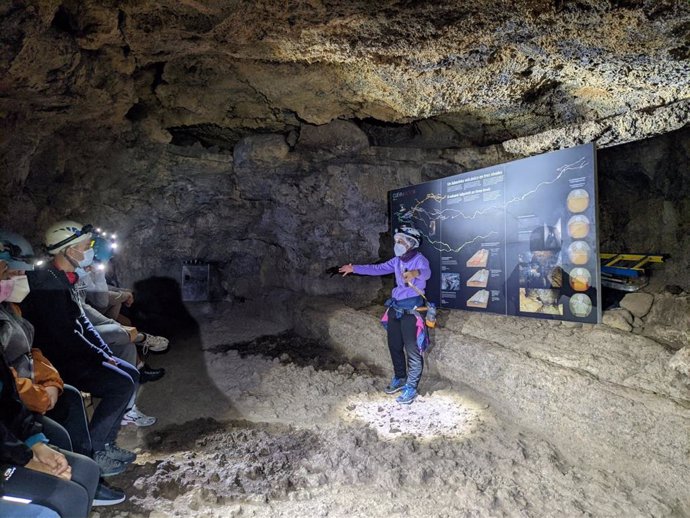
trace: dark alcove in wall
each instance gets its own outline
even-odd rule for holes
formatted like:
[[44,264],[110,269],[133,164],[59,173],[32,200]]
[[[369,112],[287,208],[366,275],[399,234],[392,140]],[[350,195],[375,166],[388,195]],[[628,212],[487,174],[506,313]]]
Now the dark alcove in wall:
[[669,254],[669,259],[653,276],[653,286],[660,284],[680,285],[686,292],[690,290],[690,197],[690,126],[674,132],[644,140],[600,150],[598,154],[598,169],[600,216],[600,244],[602,252],[623,253],[660,253]]

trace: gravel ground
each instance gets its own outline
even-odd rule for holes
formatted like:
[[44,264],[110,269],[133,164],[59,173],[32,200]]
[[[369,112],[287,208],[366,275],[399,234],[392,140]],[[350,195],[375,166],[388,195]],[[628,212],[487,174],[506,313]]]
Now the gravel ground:
[[[388,376],[363,364],[354,365],[318,343],[295,336],[272,324],[244,318],[245,332],[228,332],[230,319],[215,319],[202,326],[203,334],[191,343],[173,344],[176,349],[159,361],[167,366],[170,375],[143,391],[139,406],[167,417],[150,429],[126,429],[120,442],[140,452],[138,460],[124,475],[112,479],[113,484],[127,489],[128,500],[122,505],[95,510],[99,518],[188,516],[209,517],[249,516],[254,517],[355,517],[424,515],[437,517],[554,516],[676,516],[679,512],[655,497],[654,487],[636,487],[632,478],[570,464],[548,440],[548,430],[540,437],[501,420],[492,409],[466,388],[452,386],[442,380],[424,380],[421,396],[410,406],[402,406],[381,391]],[[202,397],[193,411],[171,403],[170,394],[178,390],[208,391],[212,383],[213,394],[223,394],[223,402]],[[190,379],[181,387],[173,372],[186,372]],[[188,373],[187,366],[204,364],[204,373]],[[269,336],[251,337],[268,330]]]

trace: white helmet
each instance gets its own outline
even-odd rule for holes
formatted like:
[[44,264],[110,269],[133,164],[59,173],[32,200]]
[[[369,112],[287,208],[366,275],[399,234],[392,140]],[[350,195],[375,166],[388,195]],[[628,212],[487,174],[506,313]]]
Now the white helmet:
[[68,247],[90,239],[91,235],[92,225],[83,226],[79,223],[73,221],[65,220],[52,225],[46,232],[45,235],[44,243],[49,254],[55,255],[62,251]]
[[407,241],[411,248],[416,248],[420,246],[422,242],[422,235],[420,231],[413,227],[407,226],[403,226],[395,231],[394,235],[394,239],[402,238]]

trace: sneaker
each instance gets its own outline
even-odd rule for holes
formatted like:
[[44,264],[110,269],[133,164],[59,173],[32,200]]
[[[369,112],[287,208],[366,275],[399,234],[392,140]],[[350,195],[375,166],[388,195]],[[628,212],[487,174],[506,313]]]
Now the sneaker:
[[391,381],[387,387],[385,387],[384,392],[387,394],[393,394],[403,389],[405,385],[406,381],[404,378],[393,377]]
[[148,416],[144,414],[134,405],[129,411],[125,413],[121,422],[121,426],[125,426],[129,424],[133,424],[139,427],[145,427],[152,426],[157,420],[157,418],[152,416]]
[[93,501],[93,506],[106,506],[115,505],[121,503],[125,500],[125,493],[119,489],[107,486],[103,481],[99,481]]
[[107,456],[124,464],[129,464],[133,462],[137,457],[136,453],[123,449],[119,447],[113,443],[105,444],[105,452]]
[[417,396],[417,392],[415,388],[406,384],[403,389],[402,394],[396,398],[396,402],[403,404],[411,404]]
[[139,375],[140,373],[139,382],[141,384],[156,381],[162,378],[165,374],[165,368],[154,369],[145,363],[143,367],[139,369]]
[[146,355],[149,351],[154,352],[162,352],[168,349],[169,345],[169,340],[164,337],[151,335],[149,334],[144,334],[144,340],[136,345],[142,345],[143,350],[143,354]]
[[126,470],[126,466],[124,463],[109,456],[105,450],[104,450],[94,452],[93,459],[98,465],[100,469],[102,477],[108,477],[118,475],[122,473]]

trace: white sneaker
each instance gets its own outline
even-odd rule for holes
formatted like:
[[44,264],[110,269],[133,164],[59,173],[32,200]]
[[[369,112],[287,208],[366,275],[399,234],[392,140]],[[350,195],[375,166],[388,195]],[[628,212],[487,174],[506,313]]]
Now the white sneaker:
[[143,347],[143,354],[146,355],[148,351],[157,352],[162,352],[168,349],[169,344],[169,340],[164,337],[147,334],[144,334],[144,340],[138,344]]
[[139,411],[135,404],[129,411],[125,413],[121,422],[121,426],[125,426],[129,424],[133,424],[139,427],[145,427],[152,426],[157,420],[157,418],[152,416],[148,416]]

